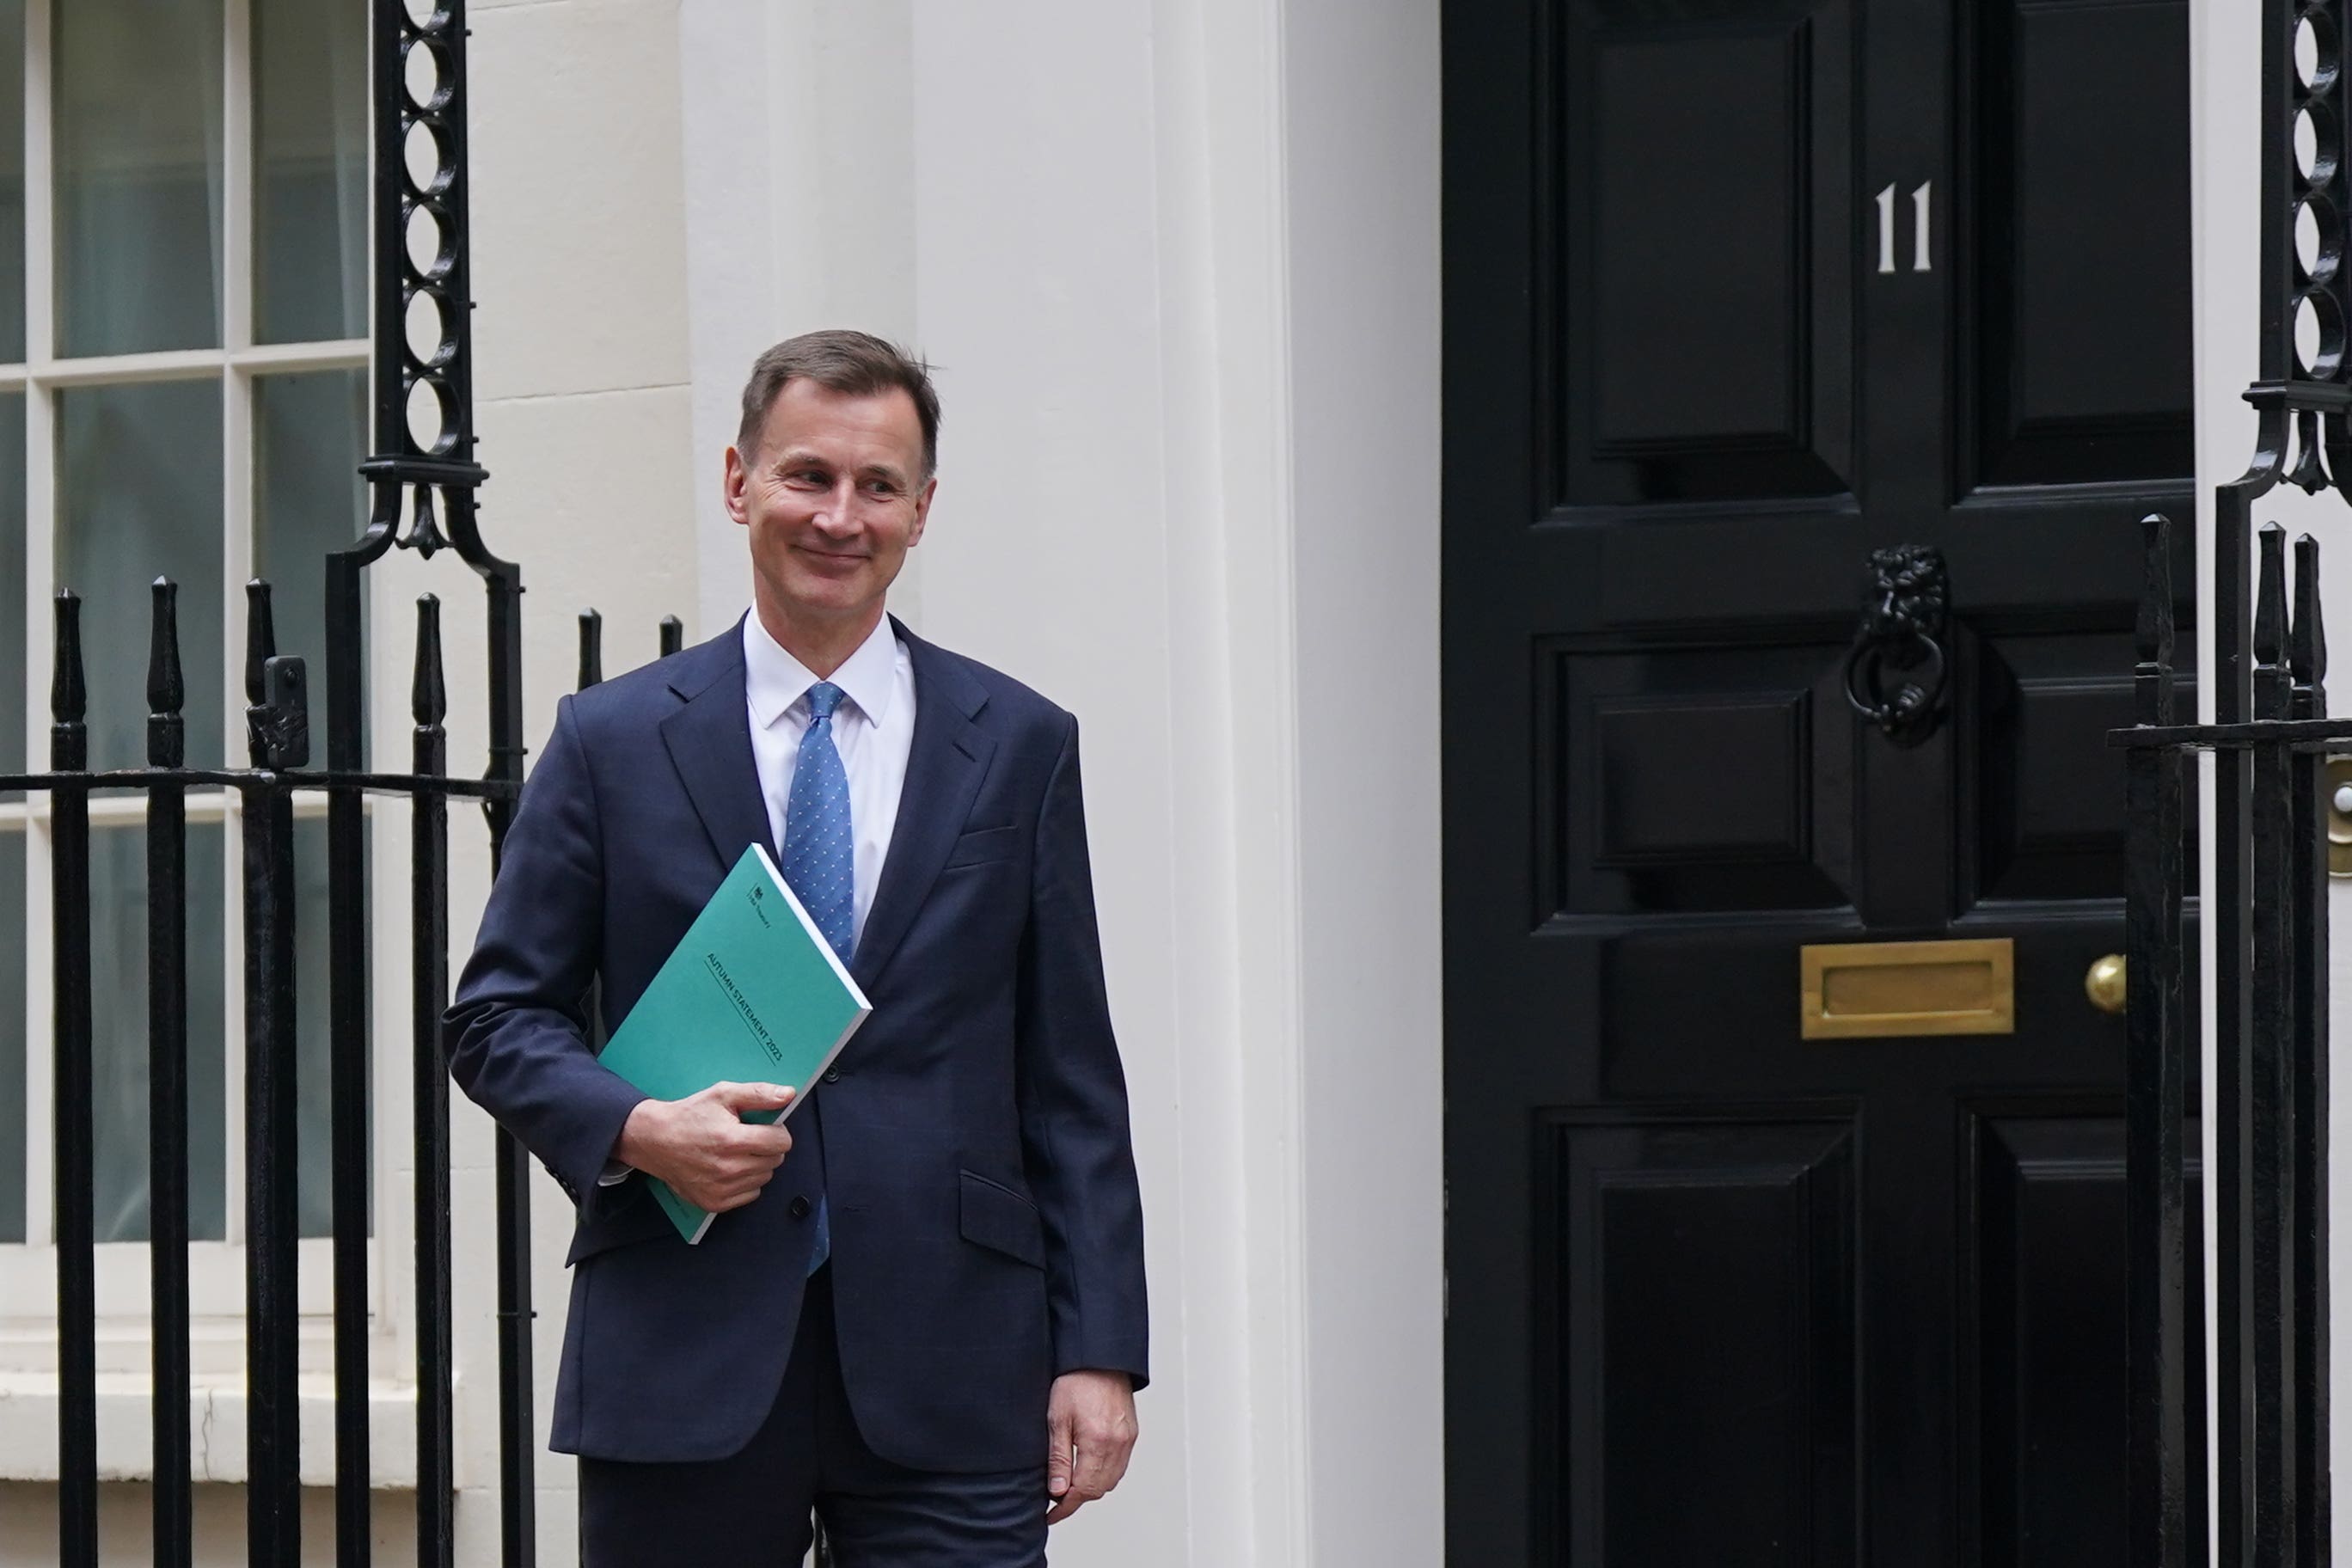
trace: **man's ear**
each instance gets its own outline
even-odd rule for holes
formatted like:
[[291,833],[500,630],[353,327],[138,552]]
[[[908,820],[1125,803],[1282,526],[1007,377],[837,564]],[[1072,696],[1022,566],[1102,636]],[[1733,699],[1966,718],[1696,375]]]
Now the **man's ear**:
[[909,532],[908,542],[909,549],[919,543],[927,524],[929,512],[937,489],[938,480],[935,475],[925,481],[916,499],[915,519]]
[[726,449],[723,461],[722,494],[727,510],[735,523],[747,526],[750,521],[745,493],[749,476],[748,466],[742,455],[735,446],[730,445]]

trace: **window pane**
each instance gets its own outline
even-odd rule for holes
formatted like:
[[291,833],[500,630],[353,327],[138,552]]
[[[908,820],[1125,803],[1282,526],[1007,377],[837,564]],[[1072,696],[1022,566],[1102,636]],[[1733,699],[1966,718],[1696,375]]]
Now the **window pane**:
[[25,836],[21,828],[0,828],[0,1243],[25,1241],[26,1087],[25,1082],[26,1009]]
[[26,359],[25,318],[24,57],[25,0],[0,0],[0,361],[17,363]]
[[312,694],[315,761],[324,764],[325,658],[323,565],[327,552],[351,547],[365,526],[366,494],[357,470],[362,457],[367,387],[366,372],[355,369],[261,376],[256,383],[257,571],[272,582],[274,617],[279,652],[304,657]]
[[179,584],[178,620],[187,696],[187,761],[192,767],[223,765],[223,660],[233,653],[241,672],[242,649],[226,649],[224,630],[222,433],[219,383],[209,380],[64,390],[58,397],[59,496],[58,583],[81,594],[92,768],[136,767],[145,764],[146,676],[152,579],[166,574]]
[[55,7],[56,259],[59,353],[73,356],[219,346],[224,58],[221,0],[72,0]]
[[364,336],[368,226],[367,13],[362,0],[252,0],[255,165],[255,315],[257,340],[262,343]]
[[[146,833],[140,826],[105,826],[92,830],[92,999],[97,1238],[102,1241],[142,1241],[150,1235]],[[191,1237],[215,1241],[226,1237],[224,1008],[224,829],[219,823],[191,823],[187,828],[187,1011]]]

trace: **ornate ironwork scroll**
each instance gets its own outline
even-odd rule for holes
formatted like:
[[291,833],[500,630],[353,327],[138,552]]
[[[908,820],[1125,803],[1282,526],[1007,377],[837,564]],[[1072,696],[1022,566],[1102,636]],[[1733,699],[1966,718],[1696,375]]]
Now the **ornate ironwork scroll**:
[[[363,765],[365,643],[361,573],[395,545],[429,557],[448,547],[482,579],[487,592],[489,744],[484,799],[496,865],[523,771],[520,566],[490,552],[478,529],[478,490],[488,475],[477,461],[473,407],[466,0],[374,0],[372,47],[374,155],[373,455],[361,468],[373,493],[369,526],[351,550],[330,556],[327,568],[329,767],[356,773]],[[339,1561],[364,1562],[367,1550],[364,1264],[366,1099],[365,863],[359,790],[331,794],[330,844],[335,1082]],[[528,1162],[520,1147],[501,1129],[495,1151],[502,1563],[522,1568],[535,1561]],[[421,1563],[451,1562],[453,1483],[448,1398],[447,1210],[418,1214],[419,1387],[442,1404],[419,1415],[418,1534]],[[428,1106],[417,1130],[418,1169],[446,1171],[446,1131]],[[419,988],[416,1007],[436,1004]],[[418,1049],[437,1048],[419,1030]]]

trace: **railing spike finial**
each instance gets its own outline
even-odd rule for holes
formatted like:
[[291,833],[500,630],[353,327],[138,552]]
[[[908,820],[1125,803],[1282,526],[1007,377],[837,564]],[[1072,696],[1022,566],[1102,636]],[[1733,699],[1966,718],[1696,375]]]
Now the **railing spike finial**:
[[80,636],[80,597],[68,588],[55,595],[54,664],[50,697],[52,718],[57,724],[79,726],[87,712],[87,696]]
[[2174,657],[2175,629],[2171,564],[2171,525],[2168,516],[2152,511],[2140,520],[2143,551],[2143,584],[2136,628],[2136,655],[2139,664],[2170,667]]
[[600,613],[592,607],[581,613],[579,619],[579,656],[575,690],[584,690],[602,682],[601,637],[603,619]]
[[684,645],[684,628],[681,619],[674,615],[662,617],[659,633],[659,655],[665,658],[680,651]]
[[2286,623],[2286,598],[2284,528],[2275,523],[2265,523],[2259,530],[2259,570],[2253,633],[2253,652],[2258,667],[2278,667],[2284,662]]
[[247,583],[248,612],[245,685],[248,704],[257,708],[268,700],[265,665],[277,652],[270,585],[267,580],[257,576]]
[[[2297,537],[2294,549],[2294,605],[2290,638],[2290,656],[2296,685],[2316,688],[2325,682],[2327,654],[2321,595],[2320,548],[2315,537],[2306,533]],[[2307,717],[2325,717],[2315,712]]]
[[412,691],[412,714],[419,730],[439,728],[446,716],[446,696],[439,624],[439,602],[436,595],[427,593],[418,597],[416,650]]
[[147,752],[151,766],[178,768],[184,762],[184,721],[182,711],[185,699],[176,624],[176,585],[167,577],[158,576],[152,584],[151,650],[146,689],[149,709]]

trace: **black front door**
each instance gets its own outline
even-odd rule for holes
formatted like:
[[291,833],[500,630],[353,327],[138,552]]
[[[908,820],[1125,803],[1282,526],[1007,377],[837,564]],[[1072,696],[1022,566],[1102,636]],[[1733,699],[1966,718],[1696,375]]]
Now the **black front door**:
[[[2102,731],[2127,720],[2140,514],[2192,512],[2187,4],[2165,0],[1446,0],[1444,596],[1449,1548],[1454,1564],[1699,1565],[2121,1562],[2121,1021],[2091,1005],[2085,971],[2120,946],[2122,769]],[[1872,551],[1933,546],[1949,569],[1943,706],[1930,733],[1893,738],[1853,710],[1844,677]],[[1993,952],[2010,954],[2013,1020],[2005,1033],[1806,1036],[1801,949],[1931,941],[1995,945],[1898,952],[1889,971],[1847,973],[1813,1009],[1923,1007],[1937,985],[1995,985]]]

